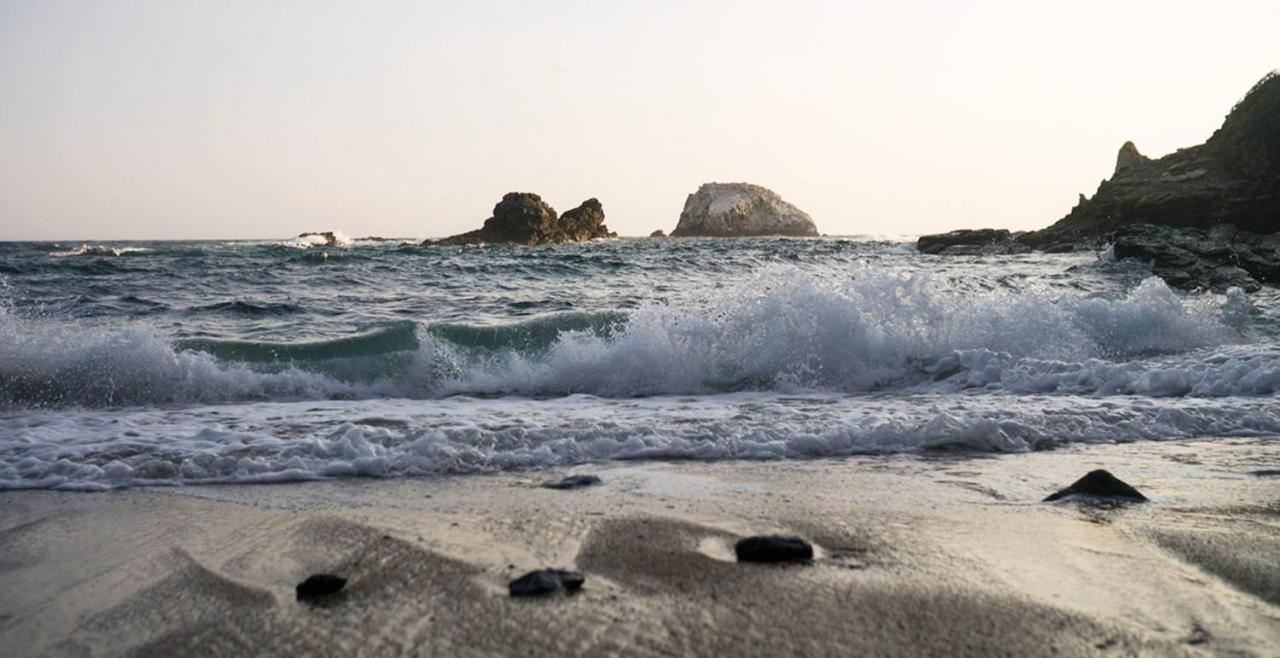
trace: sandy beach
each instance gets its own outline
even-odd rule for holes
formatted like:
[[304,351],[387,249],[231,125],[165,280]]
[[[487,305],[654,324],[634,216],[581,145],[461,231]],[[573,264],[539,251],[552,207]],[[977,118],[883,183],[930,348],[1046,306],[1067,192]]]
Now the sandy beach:
[[[1280,651],[1280,491],[1280,443],[1270,438],[1069,447],[1050,452],[995,456],[944,454],[792,462],[638,463],[574,469],[601,475],[603,485],[558,492],[537,485],[561,473],[543,472],[393,480],[353,479],[277,485],[136,489],[102,493],[25,491],[0,493],[0,641],[7,655],[918,655],[1277,655]],[[1152,503],[1116,507],[1037,501],[1098,466],[1107,468],[1147,493]],[[811,565],[741,565],[733,560],[733,541],[742,535],[793,532],[813,542],[818,553]],[[581,593],[525,601],[507,597],[506,583],[528,570],[544,567],[577,568],[588,579]],[[294,585],[316,571],[349,577],[346,591],[319,605],[295,602]]]

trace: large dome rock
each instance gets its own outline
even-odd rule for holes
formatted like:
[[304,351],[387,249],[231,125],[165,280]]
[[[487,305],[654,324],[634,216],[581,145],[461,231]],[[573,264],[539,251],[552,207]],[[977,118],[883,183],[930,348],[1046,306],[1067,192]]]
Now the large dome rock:
[[706,236],[711,237],[775,236],[815,237],[819,235],[815,224],[808,214],[787,202],[774,192],[761,186],[745,183],[707,183],[688,196],[677,226],[670,235],[674,237]]

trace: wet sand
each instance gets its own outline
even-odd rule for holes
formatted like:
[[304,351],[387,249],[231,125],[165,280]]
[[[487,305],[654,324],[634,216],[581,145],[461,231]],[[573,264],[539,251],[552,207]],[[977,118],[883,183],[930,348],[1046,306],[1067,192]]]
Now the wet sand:
[[[538,487],[560,471],[435,478],[140,489],[102,493],[34,491],[0,493],[0,643],[6,655],[709,655],[1081,655],[1280,655],[1280,441],[1275,438],[1070,447],[1021,455],[934,454],[799,462],[658,463],[603,464],[571,471],[601,475],[604,484],[565,492]],[[1146,505],[1108,506],[1038,501],[1093,468],[1107,468],[1152,498]],[[808,565],[742,565],[732,561],[735,538],[774,531],[800,535],[814,543],[818,557]],[[581,594],[522,600],[507,597],[507,581],[540,567],[573,568],[587,575]],[[296,602],[293,586],[316,571],[349,577],[345,591],[320,605]]]

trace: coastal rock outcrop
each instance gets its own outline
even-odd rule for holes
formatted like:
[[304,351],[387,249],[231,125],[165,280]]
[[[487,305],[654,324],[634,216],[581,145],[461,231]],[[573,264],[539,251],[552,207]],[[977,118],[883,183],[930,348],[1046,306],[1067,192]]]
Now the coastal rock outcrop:
[[319,247],[340,247],[349,246],[353,241],[340,231],[316,231],[314,232],[306,232],[300,234],[289,243],[300,248]]
[[665,231],[659,229],[652,232],[649,237],[653,238],[666,237]]
[[1114,256],[1117,260],[1132,259],[1148,264],[1153,272],[1172,286],[1185,289],[1204,288],[1220,292],[1232,287],[1239,287],[1247,291],[1258,290],[1262,284],[1280,285],[1280,233],[1261,235],[1237,229],[1229,225],[1219,225],[1209,229],[1181,228],[1148,224],[1137,224],[1119,229],[1109,236]]
[[958,230],[946,233],[923,236],[917,241],[917,248],[921,253],[949,255],[972,255],[1022,253],[1031,249],[1013,239],[1016,235],[1005,229],[977,229],[975,230]]
[[579,206],[560,215],[537,194],[518,192],[506,193],[480,229],[438,240],[425,240],[422,245],[460,245],[490,243],[519,244],[523,245],[560,244],[585,241],[598,238],[617,237],[604,224],[605,215],[601,203],[593,197]]
[[742,183],[707,183],[688,196],[677,226],[671,233],[671,237],[690,237],[695,236],[720,237],[777,236],[817,237],[819,233],[813,221],[808,214],[787,202],[771,190],[757,185]]
[[1144,156],[1131,141],[1119,148],[1113,177],[1103,181],[1092,198],[1083,196],[1065,217],[1045,229],[1004,236],[991,229],[921,237],[916,245],[921,252],[938,254],[1009,253],[1023,248],[1049,252],[1101,248],[1112,243],[1117,258],[1134,258],[1151,263],[1154,272],[1176,287],[1222,289],[1236,284],[1254,290],[1261,283],[1278,283],[1276,243],[1280,240],[1280,111],[1280,74],[1278,70],[1261,79],[1229,113],[1223,124],[1204,144],[1181,149],[1158,159]]

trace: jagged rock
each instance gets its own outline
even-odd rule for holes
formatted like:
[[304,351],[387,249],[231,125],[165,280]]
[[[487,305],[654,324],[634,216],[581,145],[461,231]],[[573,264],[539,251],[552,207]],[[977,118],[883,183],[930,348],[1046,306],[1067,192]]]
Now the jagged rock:
[[329,596],[340,592],[345,586],[347,579],[332,574],[313,574],[295,587],[295,591],[297,600],[309,600]]
[[534,596],[562,592],[570,593],[580,590],[585,581],[585,577],[580,573],[571,571],[550,569],[532,571],[509,583],[509,592],[511,596]]
[[654,238],[667,236],[663,230],[659,229],[652,232],[649,237]]
[[1200,288],[1221,292],[1231,287],[1239,287],[1247,291],[1259,290],[1261,283],[1280,284],[1280,234],[1263,236],[1235,229],[1229,226],[1220,226],[1207,230],[1192,228],[1178,228],[1146,224],[1138,224],[1120,229],[1110,236],[1114,255],[1118,259],[1134,259],[1148,264],[1153,272],[1172,286],[1190,290]]
[[438,240],[427,240],[422,245],[456,245],[494,243],[533,245],[578,242],[599,238],[616,237],[603,223],[605,216],[600,202],[593,198],[560,216],[535,193],[510,192],[494,208],[492,216],[486,220],[480,229]]
[[605,215],[601,204],[595,197],[585,201],[577,207],[567,211],[560,216],[558,233],[563,236],[565,242],[580,242],[598,238],[617,237],[614,233],[610,232],[604,224]]
[[333,231],[321,231],[319,232],[305,232],[298,235],[297,239],[305,242],[307,246],[321,247],[328,246],[345,246],[351,243],[349,238],[339,232]]
[[814,554],[812,546],[800,537],[772,535],[770,536],[754,536],[738,540],[735,545],[735,553],[739,562],[754,562],[763,563],[808,561],[812,559]]
[[1078,495],[1085,495],[1097,497],[1129,499],[1135,501],[1147,501],[1146,497],[1133,487],[1120,480],[1106,470],[1098,469],[1088,473],[1068,487],[1052,494],[1044,499],[1047,502],[1059,500],[1069,496]]
[[[1203,144],[1179,150],[1155,160],[1140,154],[1131,142],[1125,144],[1118,155],[1116,171],[1110,180],[1103,181],[1095,195],[1045,231],[1044,238],[1059,241],[1062,237],[1085,238],[1136,223],[1205,228],[1221,224],[1231,224],[1242,230],[1265,234],[1280,231],[1280,120],[1280,72],[1274,72],[1260,80],[1231,111],[1220,128]],[[1032,234],[1031,241],[1043,238]]]
[[1016,234],[1004,229],[978,229],[974,230],[959,230],[946,233],[922,236],[917,240],[917,249],[923,254],[956,255],[1008,254],[1028,252],[1030,248],[1015,240]]
[[744,183],[709,183],[701,185],[696,192],[688,196],[677,226],[671,233],[672,237],[704,236],[711,237],[767,236],[796,236],[815,237],[819,235],[815,224],[808,214],[783,200],[779,195],[761,186]]
[[543,483],[541,486],[545,488],[561,490],[567,490],[602,484],[602,480],[598,477],[594,475],[572,475],[564,478],[560,480]]
[[[1150,161],[1150,159],[1140,153],[1132,141],[1126,141],[1122,146],[1119,151],[1115,168],[1114,173],[1118,173],[1129,167],[1137,165],[1141,165]],[[1080,199],[1082,204],[1088,201],[1082,193]]]
[[990,229],[922,237],[917,245],[923,253],[963,254],[995,249],[999,253],[1016,253],[1018,247],[1058,252],[1113,246],[1116,257],[1137,259],[1149,263],[1155,273],[1177,288],[1222,290],[1232,286],[1254,291],[1262,284],[1280,284],[1280,157],[1280,74],[1278,70],[1260,80],[1231,111],[1220,128],[1204,143],[1155,159],[1142,155],[1130,141],[1120,148],[1113,177],[1103,181],[1091,199],[1082,194],[1068,215],[1046,229],[1010,235],[1008,242],[988,238],[1000,231]]

